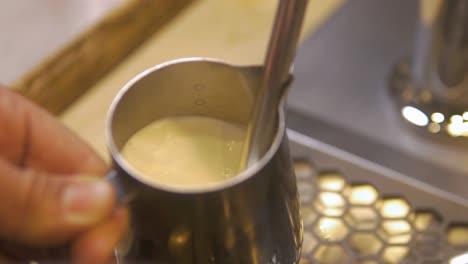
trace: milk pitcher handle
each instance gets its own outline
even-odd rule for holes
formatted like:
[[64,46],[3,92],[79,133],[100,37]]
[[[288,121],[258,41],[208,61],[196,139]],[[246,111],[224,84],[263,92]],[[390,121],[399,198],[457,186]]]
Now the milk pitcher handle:
[[115,188],[116,192],[117,200],[117,204],[119,204],[126,203],[130,201],[135,197],[136,193],[133,191],[126,190],[120,180],[119,174],[117,170],[113,169],[106,175],[105,179]]

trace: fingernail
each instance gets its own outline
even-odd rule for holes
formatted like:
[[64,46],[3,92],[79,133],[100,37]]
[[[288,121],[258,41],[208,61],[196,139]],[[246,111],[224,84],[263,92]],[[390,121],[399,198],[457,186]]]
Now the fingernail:
[[83,177],[74,183],[69,185],[64,192],[62,199],[63,203],[65,220],[70,223],[80,225],[87,225],[95,223],[99,221],[106,215],[112,201],[112,189],[110,185],[101,179],[93,179],[90,177]]

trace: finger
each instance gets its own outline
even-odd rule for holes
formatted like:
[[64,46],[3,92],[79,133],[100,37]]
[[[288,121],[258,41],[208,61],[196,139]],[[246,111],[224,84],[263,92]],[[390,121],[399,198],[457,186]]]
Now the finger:
[[0,237],[8,240],[35,246],[44,246],[60,244],[73,238],[78,234],[94,226],[110,215],[115,205],[115,194],[111,184],[99,179],[88,177],[63,177],[48,175],[27,169],[19,169],[4,160],[0,160],[0,216]]
[[86,173],[98,175],[104,174],[106,170],[105,164],[88,146],[45,111],[14,92],[0,86],[0,126],[3,130],[0,134],[0,156],[15,164],[25,167],[30,167],[59,174]]
[[72,253],[74,263],[111,263],[114,252],[114,250],[126,232],[128,227],[128,211],[124,208],[118,208],[113,214],[111,219],[101,224],[92,230],[84,234],[77,239],[73,246]]

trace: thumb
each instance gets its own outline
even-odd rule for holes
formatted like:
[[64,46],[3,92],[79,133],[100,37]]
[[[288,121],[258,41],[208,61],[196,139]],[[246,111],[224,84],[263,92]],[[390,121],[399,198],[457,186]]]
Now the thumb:
[[0,238],[33,246],[49,246],[62,243],[73,238],[78,234],[101,222],[111,214],[115,205],[115,194],[110,184],[101,179],[93,177],[61,177],[57,175],[50,175],[26,169],[20,169],[0,159]]

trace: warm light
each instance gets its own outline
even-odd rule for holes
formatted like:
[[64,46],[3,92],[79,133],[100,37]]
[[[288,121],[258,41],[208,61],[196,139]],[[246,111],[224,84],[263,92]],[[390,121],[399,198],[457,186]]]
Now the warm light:
[[319,195],[319,198],[320,200],[325,206],[333,208],[338,207],[343,207],[345,203],[344,199],[338,194],[329,192],[324,192]]
[[430,123],[428,127],[429,132],[433,133],[437,133],[440,132],[441,127],[440,126],[439,124],[435,123]]
[[431,117],[432,121],[436,123],[441,123],[445,120],[445,116],[441,113],[440,112],[436,112],[431,115]]
[[437,225],[439,220],[437,216],[430,212],[418,212],[415,214],[415,218],[413,223],[416,229],[420,231],[425,231],[434,225]]
[[451,122],[454,123],[463,123],[463,117],[459,115],[453,115],[450,119]]
[[467,264],[468,262],[468,252],[466,253],[465,253],[461,255],[455,257],[450,260],[450,264]]
[[401,199],[387,199],[382,202],[381,213],[381,215],[386,218],[403,218],[407,216],[410,210],[410,206],[409,205],[405,200]]
[[382,246],[382,244],[380,240],[372,233],[358,232],[359,233],[355,233],[350,236],[349,241],[353,250],[354,251],[361,257],[374,255],[378,253]]
[[468,225],[463,225],[465,226],[454,226],[449,228],[448,233],[448,241],[451,245],[460,246],[468,246]]
[[411,233],[411,226],[407,221],[403,220],[395,220],[389,221],[387,220],[382,223],[379,233],[382,238],[389,243],[396,244],[401,244],[408,243],[411,239],[412,234]]
[[351,204],[362,205],[369,205],[373,203],[377,200],[378,194],[376,189],[370,185],[357,185],[359,186],[355,186],[351,187],[349,200]]
[[383,224],[384,225],[386,230],[391,234],[397,234],[406,233],[411,231],[411,227],[410,227],[409,223],[403,220],[399,220],[397,221],[388,221]]
[[378,222],[378,216],[373,207],[356,207],[352,206],[349,210],[347,214],[345,215],[345,219],[348,224],[354,228],[360,230],[368,230],[373,229],[377,226]]
[[370,259],[366,260],[362,259],[364,260],[360,260],[359,262],[355,262],[355,263],[360,264],[378,264],[378,262],[375,262],[377,261]]
[[316,208],[323,214],[327,216],[338,216],[343,214],[345,209],[345,201],[341,195],[336,193],[330,192],[323,192],[318,195],[318,198],[315,203]]
[[322,239],[331,242],[336,241],[340,241],[344,239],[348,232],[346,225],[340,219],[336,218],[321,218],[318,222],[316,228],[316,234]]
[[182,252],[183,252],[186,247],[190,244],[191,240],[191,231],[185,228],[179,228],[174,230],[173,230],[169,237],[168,244],[169,250],[175,254]]
[[465,123],[452,123],[447,126],[447,131],[449,135],[454,137],[463,136],[468,136],[468,122],[463,122]]
[[314,173],[314,169],[309,161],[300,160],[299,161],[295,161],[293,164],[293,168],[297,179],[304,180],[308,180]]
[[383,259],[385,263],[399,263],[409,254],[409,250],[407,247],[401,246],[393,246],[385,249],[383,255]]
[[341,245],[328,245],[324,244],[326,245],[320,245],[317,249],[314,254],[314,258],[319,262],[317,263],[345,263],[349,260],[350,256],[348,256],[346,252]]
[[468,111],[466,112],[464,112],[463,115],[463,119],[468,120]]
[[423,112],[416,108],[409,106],[405,106],[402,110],[402,114],[405,119],[415,125],[420,126],[425,126],[429,123],[429,119],[428,118]]
[[346,182],[343,176],[339,174],[335,173],[326,173],[328,174],[323,174],[319,175],[318,180],[318,184],[320,189],[324,190],[333,191],[341,191],[345,186]]

